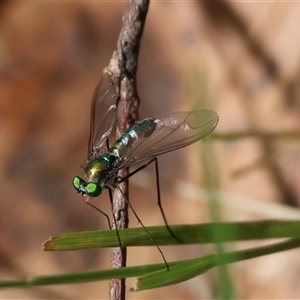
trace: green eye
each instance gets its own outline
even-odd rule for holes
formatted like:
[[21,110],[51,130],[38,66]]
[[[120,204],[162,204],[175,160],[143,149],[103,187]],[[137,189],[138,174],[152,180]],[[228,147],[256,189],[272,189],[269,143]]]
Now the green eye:
[[91,182],[87,184],[85,188],[85,191],[87,195],[92,197],[96,197],[100,195],[102,191],[102,188],[96,183]]
[[75,176],[73,180],[73,185],[75,189],[79,192],[83,191],[82,190],[82,185],[85,184],[85,181],[81,178],[79,176]]

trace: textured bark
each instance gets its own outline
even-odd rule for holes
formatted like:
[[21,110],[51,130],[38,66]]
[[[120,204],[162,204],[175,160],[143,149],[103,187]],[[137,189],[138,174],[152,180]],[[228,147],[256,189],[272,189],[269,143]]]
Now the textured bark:
[[[136,83],[136,76],[139,48],[149,4],[149,0],[143,0],[139,1],[133,0],[129,0],[123,18],[123,22],[118,41],[116,50],[113,54],[108,67],[103,71],[109,73],[113,81],[118,88],[119,97],[117,113],[117,119],[116,138],[118,138],[129,128],[133,125],[138,118],[138,112],[139,100]],[[116,222],[112,224],[112,230],[116,227],[119,229],[128,227],[128,206],[126,200],[128,197],[128,182],[120,183],[121,192],[115,188],[113,199],[113,212]],[[125,279],[112,279],[110,282],[109,299],[125,299]],[[126,248],[113,248],[111,252],[111,268],[116,268],[126,266]],[[122,178],[128,174],[128,170],[121,170],[118,175]]]

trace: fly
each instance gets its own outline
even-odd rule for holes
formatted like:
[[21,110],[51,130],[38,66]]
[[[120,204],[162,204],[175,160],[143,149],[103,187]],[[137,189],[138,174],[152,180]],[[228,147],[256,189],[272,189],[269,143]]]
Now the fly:
[[[109,75],[105,74],[96,88],[91,105],[91,123],[88,147],[87,159],[84,170],[86,180],[76,175],[73,180],[73,185],[77,192],[87,196],[90,198],[99,196],[105,188],[108,189],[111,203],[112,203],[112,189],[118,187],[118,183],[123,182],[131,176],[155,161],[156,166],[157,186],[159,185],[157,163],[157,156],[189,145],[203,138],[213,131],[217,125],[219,117],[215,112],[207,110],[198,110],[190,112],[177,112],[158,119],[151,118],[147,118],[135,124],[109,147],[108,142],[112,135],[112,130],[115,124],[116,110],[118,97],[116,89],[111,80]],[[118,173],[121,169],[126,168],[139,163],[145,163],[124,178],[118,178]],[[160,203],[160,194],[158,188],[158,204],[162,213],[164,220],[167,225],[166,219]],[[156,245],[155,241],[150,237],[154,244]],[[107,218],[109,220],[108,216],[101,211]]]

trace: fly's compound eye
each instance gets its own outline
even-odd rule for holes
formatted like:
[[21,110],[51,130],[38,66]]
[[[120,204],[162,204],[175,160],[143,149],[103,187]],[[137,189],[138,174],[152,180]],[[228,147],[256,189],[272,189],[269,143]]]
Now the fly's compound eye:
[[85,188],[84,190],[84,185],[86,185],[86,182],[81,178],[79,176],[75,176],[73,180],[73,185],[75,189],[76,189],[78,193],[83,192],[84,192]]
[[102,189],[97,183],[91,182],[86,185],[85,190],[86,194],[91,197],[95,197],[99,196],[102,192]]

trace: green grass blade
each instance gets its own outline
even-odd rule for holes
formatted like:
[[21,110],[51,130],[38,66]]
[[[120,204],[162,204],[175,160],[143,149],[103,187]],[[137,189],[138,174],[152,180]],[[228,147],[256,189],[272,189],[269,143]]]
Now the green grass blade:
[[[240,241],[259,239],[282,238],[300,237],[300,221],[289,221],[267,220],[269,221],[218,223],[214,223],[190,225],[174,225],[170,227],[175,236],[181,241],[181,243],[172,237],[165,226],[157,227],[149,227],[147,228],[151,236],[155,241],[157,245],[176,245],[206,243],[214,243]],[[46,251],[62,251],[79,250],[95,248],[118,247],[119,245],[115,230],[108,230],[106,231],[96,231],[65,234],[56,237],[52,237],[43,243],[43,249]],[[155,246],[143,228],[131,228],[119,230],[120,239],[123,247],[134,246]],[[218,235],[213,233],[218,232]]]
[[182,261],[168,262],[169,268],[168,272],[165,264],[158,264],[138,266],[98,271],[66,274],[60,275],[28,277],[21,280],[0,281],[0,288],[24,287],[44,285],[81,283],[102,280],[106,280],[114,278],[124,278],[138,276],[144,276],[139,278],[137,283],[133,290],[139,290],[160,287],[177,283],[187,280],[200,275],[206,272],[213,267],[266,255],[295,248],[300,246],[300,238],[292,239],[276,244],[260,247],[240,251],[236,251],[220,254],[215,254],[209,255],[199,258]]
[[205,273],[210,269],[214,267],[249,259],[295,248],[300,247],[300,238],[296,239],[292,239],[279,243],[271,245],[244,250],[228,252],[226,253],[209,255],[199,258],[189,260],[170,267],[169,272],[164,269],[150,273],[138,278],[134,287],[130,290],[137,291],[161,287],[185,281]]
[[169,271],[165,270],[161,270],[150,273],[138,278],[134,287],[130,290],[137,291],[154,288],[162,287],[182,282],[190,279],[205,273],[210,269],[216,265],[217,257],[216,253],[212,255],[208,255],[204,257],[187,261],[182,262],[174,266],[170,266]]
[[[108,280],[114,278],[127,278],[132,277],[139,276],[163,269],[166,270],[166,266],[163,262],[159,264],[145,265],[141,266],[127,267],[122,268],[87,272],[82,272],[66,274],[59,275],[41,276],[30,276],[20,280],[16,280],[0,281],[0,288],[25,287],[45,285],[64,284],[71,284],[80,283],[103,280]],[[174,266],[180,262],[170,262],[168,266]]]

